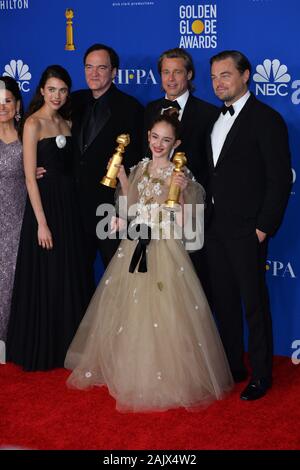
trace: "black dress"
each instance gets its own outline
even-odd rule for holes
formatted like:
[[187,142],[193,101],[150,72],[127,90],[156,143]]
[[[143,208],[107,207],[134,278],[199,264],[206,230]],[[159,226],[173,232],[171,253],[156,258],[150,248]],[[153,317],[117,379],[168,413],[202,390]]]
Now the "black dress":
[[39,189],[47,223],[52,234],[54,246],[52,250],[43,249],[38,245],[37,234],[37,222],[29,198],[27,199],[20,240],[12,299],[11,315],[8,327],[7,348],[7,360],[22,366],[26,371],[45,370],[57,367],[63,367],[66,352],[80,322],[93,290],[88,277],[84,249],[85,245],[79,215],[75,184],[72,175],[72,137],[66,137],[65,146],[60,148],[64,143],[63,136],[42,139],[38,142],[37,155],[37,166],[43,166],[47,171],[43,178],[38,180]]

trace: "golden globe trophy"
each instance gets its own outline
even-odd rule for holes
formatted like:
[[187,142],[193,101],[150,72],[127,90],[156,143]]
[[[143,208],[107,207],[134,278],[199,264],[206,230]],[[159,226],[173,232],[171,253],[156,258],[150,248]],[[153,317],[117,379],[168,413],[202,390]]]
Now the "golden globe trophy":
[[104,185],[112,188],[116,188],[117,184],[117,175],[120,169],[114,165],[119,165],[122,163],[123,155],[125,148],[130,142],[130,138],[129,134],[122,134],[117,137],[116,142],[120,145],[114,150],[116,150],[112,157],[105,178],[104,176],[100,183]]
[[75,50],[74,42],[73,37],[73,24],[72,20],[74,16],[74,11],[71,9],[66,9],[65,14],[66,20],[67,18],[66,31],[66,41],[65,50],[71,51]]
[[181,172],[183,166],[186,164],[187,160],[184,152],[176,152],[172,160],[175,166],[172,177],[168,197],[164,204],[164,209],[177,212],[181,209],[181,205],[179,204],[180,192],[180,187],[173,182],[173,176],[177,173]]

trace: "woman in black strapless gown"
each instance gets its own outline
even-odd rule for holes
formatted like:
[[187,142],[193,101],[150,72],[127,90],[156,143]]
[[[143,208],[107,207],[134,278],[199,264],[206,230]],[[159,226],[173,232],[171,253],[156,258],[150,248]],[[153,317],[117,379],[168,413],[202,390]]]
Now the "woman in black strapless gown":
[[[36,112],[32,113],[25,125],[24,134],[24,156],[26,179],[30,172],[35,171],[36,166],[42,166],[47,170],[44,177],[34,182],[35,190],[27,180],[28,194],[21,234],[16,270],[7,342],[7,360],[22,366],[26,371],[45,370],[57,367],[63,367],[66,352],[80,322],[92,292],[92,287],[89,283],[86,266],[86,258],[83,250],[85,245],[79,216],[75,185],[72,175],[72,139],[67,121],[58,113],[68,99],[59,91],[66,87],[69,92],[68,76],[62,80],[66,71],[57,65],[46,69],[40,88],[46,92],[43,104]],[[26,146],[29,132],[36,137],[36,158],[33,170],[26,160]],[[40,197],[40,207],[37,197],[38,193]],[[51,98],[51,93],[58,95]],[[49,76],[49,68],[52,72]]]

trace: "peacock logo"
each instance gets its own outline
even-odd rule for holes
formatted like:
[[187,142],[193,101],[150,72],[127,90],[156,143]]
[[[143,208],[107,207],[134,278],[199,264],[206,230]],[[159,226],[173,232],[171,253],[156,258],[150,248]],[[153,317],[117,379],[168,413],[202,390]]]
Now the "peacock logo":
[[17,60],[13,59],[9,63],[5,65],[4,70],[3,76],[8,76],[14,78],[18,82],[20,89],[24,92],[29,92],[30,90],[29,86],[32,76],[29,70],[29,66],[20,59]]
[[257,65],[256,69],[256,73],[253,75],[253,79],[256,84],[256,95],[261,94],[269,96],[279,95],[282,96],[286,96],[288,93],[288,86],[287,84],[291,81],[291,77],[285,64],[281,64],[279,59],[265,59],[262,64]]
[[272,81],[276,83],[287,83],[291,80],[291,76],[287,73],[288,69],[286,65],[280,63],[278,59],[271,60],[266,58],[263,63],[264,64],[259,64],[256,68],[256,74],[254,74],[253,78],[255,82],[268,82]]

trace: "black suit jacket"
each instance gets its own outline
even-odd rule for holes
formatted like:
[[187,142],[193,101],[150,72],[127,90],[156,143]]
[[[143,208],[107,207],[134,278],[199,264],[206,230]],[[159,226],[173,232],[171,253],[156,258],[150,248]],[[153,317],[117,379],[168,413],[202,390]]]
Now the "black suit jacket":
[[[182,142],[176,151],[181,151],[186,153],[188,167],[192,172],[197,180],[205,187],[207,174],[207,158],[205,153],[206,149],[206,135],[212,124],[215,120],[219,112],[217,107],[198,98],[190,94],[183,112],[181,123],[181,135],[180,137]],[[153,121],[161,112],[161,105],[163,98],[151,102],[146,106],[145,115],[144,151],[148,149],[147,131],[151,126]]]
[[[207,150],[209,166],[209,183],[208,187],[210,204],[208,210],[210,217],[206,217],[206,223],[211,231],[216,230],[224,236],[229,237],[238,237],[255,231],[256,228],[271,235],[277,230],[281,221],[286,205],[290,191],[292,178],[287,127],[280,114],[273,109],[259,101],[252,94],[242,109],[228,134],[215,167],[213,161],[210,136],[207,142]],[[210,203],[213,196],[214,204]]]
[[96,223],[100,220],[96,216],[96,209],[99,204],[106,203],[114,204],[114,190],[100,184],[102,177],[106,174],[108,162],[117,146],[116,139],[120,134],[128,133],[130,137],[130,143],[125,150],[123,163],[127,170],[141,159],[142,151],[143,116],[144,107],[136,99],[122,92],[112,85],[105,99],[105,103],[98,118],[96,130],[85,149],[83,145],[83,127],[86,117],[86,111],[92,99],[92,94],[90,90],[80,90],[72,94],[73,123],[72,132],[75,143],[75,174],[79,196],[82,216],[85,228],[90,234],[95,234]]

